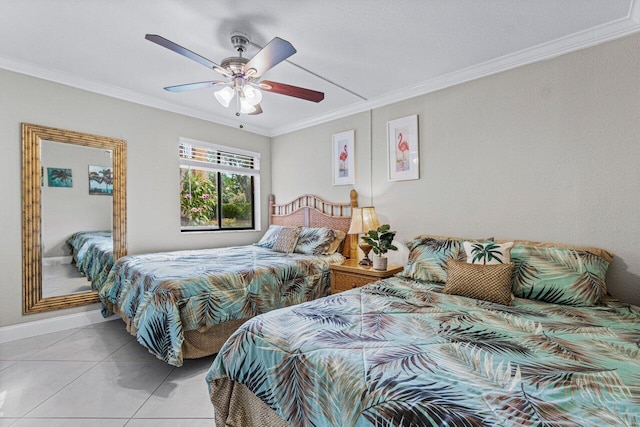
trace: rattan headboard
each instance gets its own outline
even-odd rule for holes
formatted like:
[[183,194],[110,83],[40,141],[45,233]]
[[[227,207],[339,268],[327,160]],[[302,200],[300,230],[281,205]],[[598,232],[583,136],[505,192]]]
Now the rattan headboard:
[[[352,207],[357,207],[357,190],[350,190],[350,202],[344,203],[329,202],[315,195],[307,194],[298,197],[292,201],[284,204],[276,204],[274,195],[269,195],[269,220],[270,224],[289,226],[322,227],[328,227],[347,232],[350,226]],[[357,253],[357,241],[353,241],[357,236],[348,235],[343,246],[342,254],[347,258],[356,257]]]

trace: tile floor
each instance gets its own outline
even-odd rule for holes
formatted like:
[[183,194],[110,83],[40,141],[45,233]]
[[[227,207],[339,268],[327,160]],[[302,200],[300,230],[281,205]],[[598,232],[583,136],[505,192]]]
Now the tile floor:
[[109,427],[115,426],[146,427],[215,426],[213,410],[204,378],[214,356],[193,360],[186,360],[182,367],[176,368],[158,360],[129,335],[120,319],[94,325],[0,344],[0,427],[10,426],[21,427],[29,426],[66,427],[86,426]]
[[78,271],[76,265],[71,263],[63,264],[49,264],[43,263],[42,269],[43,281],[43,298],[54,296],[71,294],[81,292],[91,291],[91,287],[90,283],[84,275]]

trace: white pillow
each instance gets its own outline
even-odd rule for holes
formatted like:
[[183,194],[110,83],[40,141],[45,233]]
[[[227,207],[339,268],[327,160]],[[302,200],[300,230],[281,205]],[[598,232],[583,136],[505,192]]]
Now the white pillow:
[[511,260],[510,255],[511,250],[514,245],[513,241],[500,244],[495,242],[474,242],[464,241],[463,244],[466,254],[467,259],[467,263],[472,264],[490,265],[497,264],[503,264],[510,263]]
[[279,225],[275,225],[271,224],[268,229],[259,242],[254,245],[266,248],[272,249],[275,242],[277,238],[279,233],[284,227]]

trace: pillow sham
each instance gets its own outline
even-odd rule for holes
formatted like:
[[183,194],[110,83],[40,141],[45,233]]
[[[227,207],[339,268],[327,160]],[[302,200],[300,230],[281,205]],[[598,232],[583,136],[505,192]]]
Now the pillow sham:
[[301,230],[298,228],[283,227],[279,232],[273,246],[272,250],[276,252],[288,253],[292,253],[296,246],[299,236]]
[[461,240],[443,239],[420,236],[406,244],[410,251],[407,264],[399,275],[408,278],[425,281],[445,283],[447,276],[447,260],[451,258],[459,260],[465,260],[465,254]]
[[505,305],[512,305],[511,278],[514,267],[513,263],[479,265],[452,259],[447,260],[448,274],[443,292],[447,294],[453,294],[473,298]]
[[284,228],[283,226],[271,224],[259,242],[255,243],[255,245],[269,249],[272,249],[277,237],[280,230]]
[[331,243],[325,254],[330,255],[336,253],[339,249],[346,236],[346,232],[339,230],[333,230],[335,234],[335,238],[334,239]]
[[463,244],[467,260],[467,263],[472,264],[491,265],[496,264],[505,264],[510,262],[510,252],[514,245],[513,242],[500,243],[492,242],[476,242],[464,241]]
[[544,245],[516,244],[511,252],[511,259],[515,266],[512,281],[513,294],[517,297],[538,300],[551,303],[575,306],[590,306],[597,305],[606,294],[605,276],[612,256],[605,251],[599,250],[599,254],[585,250]]
[[319,227],[315,228],[311,227],[302,227],[294,251],[297,253],[315,255],[320,255],[328,251],[331,244],[335,239],[335,233],[333,229],[326,227]]

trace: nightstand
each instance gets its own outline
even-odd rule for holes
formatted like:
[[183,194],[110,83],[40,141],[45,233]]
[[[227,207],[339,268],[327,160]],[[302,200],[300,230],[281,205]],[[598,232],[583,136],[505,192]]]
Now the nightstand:
[[402,271],[404,267],[397,265],[389,265],[387,269],[383,271],[375,270],[371,267],[363,267],[358,264],[358,260],[353,259],[349,259],[341,264],[335,264],[330,266],[331,274],[331,293],[333,294],[362,286],[375,281],[390,277],[397,273]]

